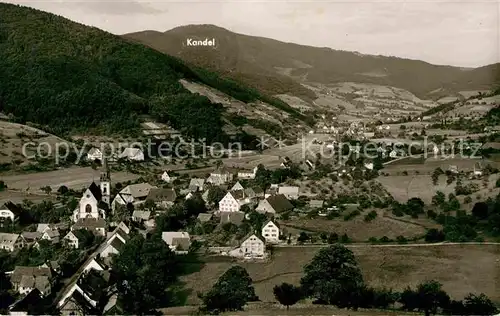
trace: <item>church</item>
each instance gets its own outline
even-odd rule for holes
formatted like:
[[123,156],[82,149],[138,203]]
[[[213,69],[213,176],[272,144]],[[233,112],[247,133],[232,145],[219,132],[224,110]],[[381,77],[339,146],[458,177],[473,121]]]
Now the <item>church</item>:
[[110,176],[110,172],[105,159],[104,159],[101,173],[99,186],[93,181],[80,199],[78,207],[74,210],[72,218],[75,223],[80,219],[89,218],[97,219],[101,218],[106,219],[106,211],[100,208],[99,207],[100,201],[110,206],[110,185],[111,181]]

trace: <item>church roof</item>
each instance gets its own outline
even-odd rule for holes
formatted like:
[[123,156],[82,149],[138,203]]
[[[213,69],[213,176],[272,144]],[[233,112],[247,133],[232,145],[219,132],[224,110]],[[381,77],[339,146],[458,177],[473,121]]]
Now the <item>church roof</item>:
[[102,194],[100,189],[95,182],[92,182],[88,189],[90,190],[90,191],[96,199],[97,201],[101,201],[102,199]]

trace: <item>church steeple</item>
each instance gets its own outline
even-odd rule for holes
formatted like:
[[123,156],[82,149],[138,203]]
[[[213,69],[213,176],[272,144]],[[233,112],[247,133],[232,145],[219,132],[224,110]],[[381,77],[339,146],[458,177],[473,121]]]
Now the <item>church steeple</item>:
[[102,167],[100,175],[100,187],[102,195],[102,201],[109,205],[110,205],[110,189],[111,177],[109,167],[108,168],[106,157],[103,157],[102,163]]

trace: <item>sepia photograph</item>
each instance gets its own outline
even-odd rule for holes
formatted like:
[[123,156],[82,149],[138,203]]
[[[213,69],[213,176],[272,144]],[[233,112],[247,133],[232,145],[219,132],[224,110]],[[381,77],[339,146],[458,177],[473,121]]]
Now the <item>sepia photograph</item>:
[[461,315],[500,316],[500,0],[105,0],[0,0],[0,315],[51,315],[74,316],[103,315],[183,315],[264,316],[285,315],[372,316]]

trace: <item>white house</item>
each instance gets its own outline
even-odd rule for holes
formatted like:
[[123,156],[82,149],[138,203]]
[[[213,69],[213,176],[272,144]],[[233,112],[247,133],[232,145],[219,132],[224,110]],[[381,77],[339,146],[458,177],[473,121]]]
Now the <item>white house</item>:
[[278,194],[282,194],[288,199],[297,199],[299,196],[299,187],[295,186],[284,186],[278,188]]
[[101,252],[101,254],[100,252],[102,258],[106,258],[112,255],[113,254],[119,254],[120,249],[122,248],[125,243],[122,240],[118,238],[114,238],[112,242],[107,244]]
[[178,178],[176,177],[170,176],[167,171],[163,171],[165,172],[161,175],[161,180],[167,183],[169,183],[175,180],[176,179]]
[[0,249],[6,250],[11,252],[17,249],[24,247],[24,241],[21,235],[20,234],[0,233]]
[[78,207],[74,210],[73,215],[73,221],[76,222],[80,219],[89,218],[97,219],[100,218],[105,218],[105,211],[99,208],[99,203],[102,199],[103,196],[100,188],[93,182],[89,187],[84,193],[81,199],[80,199]]
[[177,254],[183,254],[187,253],[191,244],[189,233],[185,232],[162,232],[162,238],[165,243],[169,246],[169,248]]
[[256,167],[251,170],[247,170],[239,171],[237,175],[239,179],[255,179],[256,173],[258,168]]
[[245,198],[245,194],[243,190],[238,190],[240,191],[231,191],[226,194],[219,202],[219,212],[236,212],[240,210],[241,206],[250,202],[250,198]]
[[264,200],[261,200],[256,208],[256,211],[263,214],[269,213],[274,214],[280,213],[292,210],[294,208],[290,201],[283,195],[279,194],[280,195],[273,195]]
[[59,231],[56,229],[49,229],[45,230],[41,238],[43,240],[47,240],[51,242],[52,244],[56,244],[59,243],[60,237]]
[[130,148],[125,148],[122,153],[117,157],[121,159],[126,159],[132,161],[144,161],[145,158],[142,150],[137,148],[133,148],[129,147]]
[[77,249],[82,245],[80,244],[83,239],[83,234],[82,236],[79,230],[75,230],[67,233],[63,239],[67,244],[70,247]]
[[482,176],[483,174],[482,167],[480,163],[479,162],[474,165],[473,174],[475,176]]
[[94,147],[89,150],[87,154],[87,160],[92,161],[98,160],[102,161],[103,157],[102,151],[99,149]]
[[14,203],[10,202],[5,202],[0,208],[0,220],[9,219],[13,222],[20,216],[21,212],[20,208],[15,205]]
[[145,202],[151,190],[157,188],[147,183],[141,183],[137,184],[129,185],[120,191],[115,197],[112,203],[112,210],[114,211],[118,205],[127,206],[129,203],[135,206],[139,205]]
[[240,184],[239,180],[231,189],[230,191],[235,191],[244,190],[244,187]]
[[263,258],[265,254],[265,244],[263,239],[255,234],[252,234],[245,238],[240,247],[230,252],[230,256],[249,258]]
[[211,173],[208,179],[206,181],[215,185],[221,185],[226,183],[232,181],[233,177],[233,175],[224,168],[220,168]]
[[97,219],[93,218],[80,218],[71,228],[71,230],[74,230],[85,229],[93,233],[94,235],[99,236],[106,236],[106,222],[104,219],[100,218]]
[[279,242],[280,230],[279,225],[271,220],[270,220],[263,224],[261,236],[265,239],[265,241],[269,243],[275,243]]

